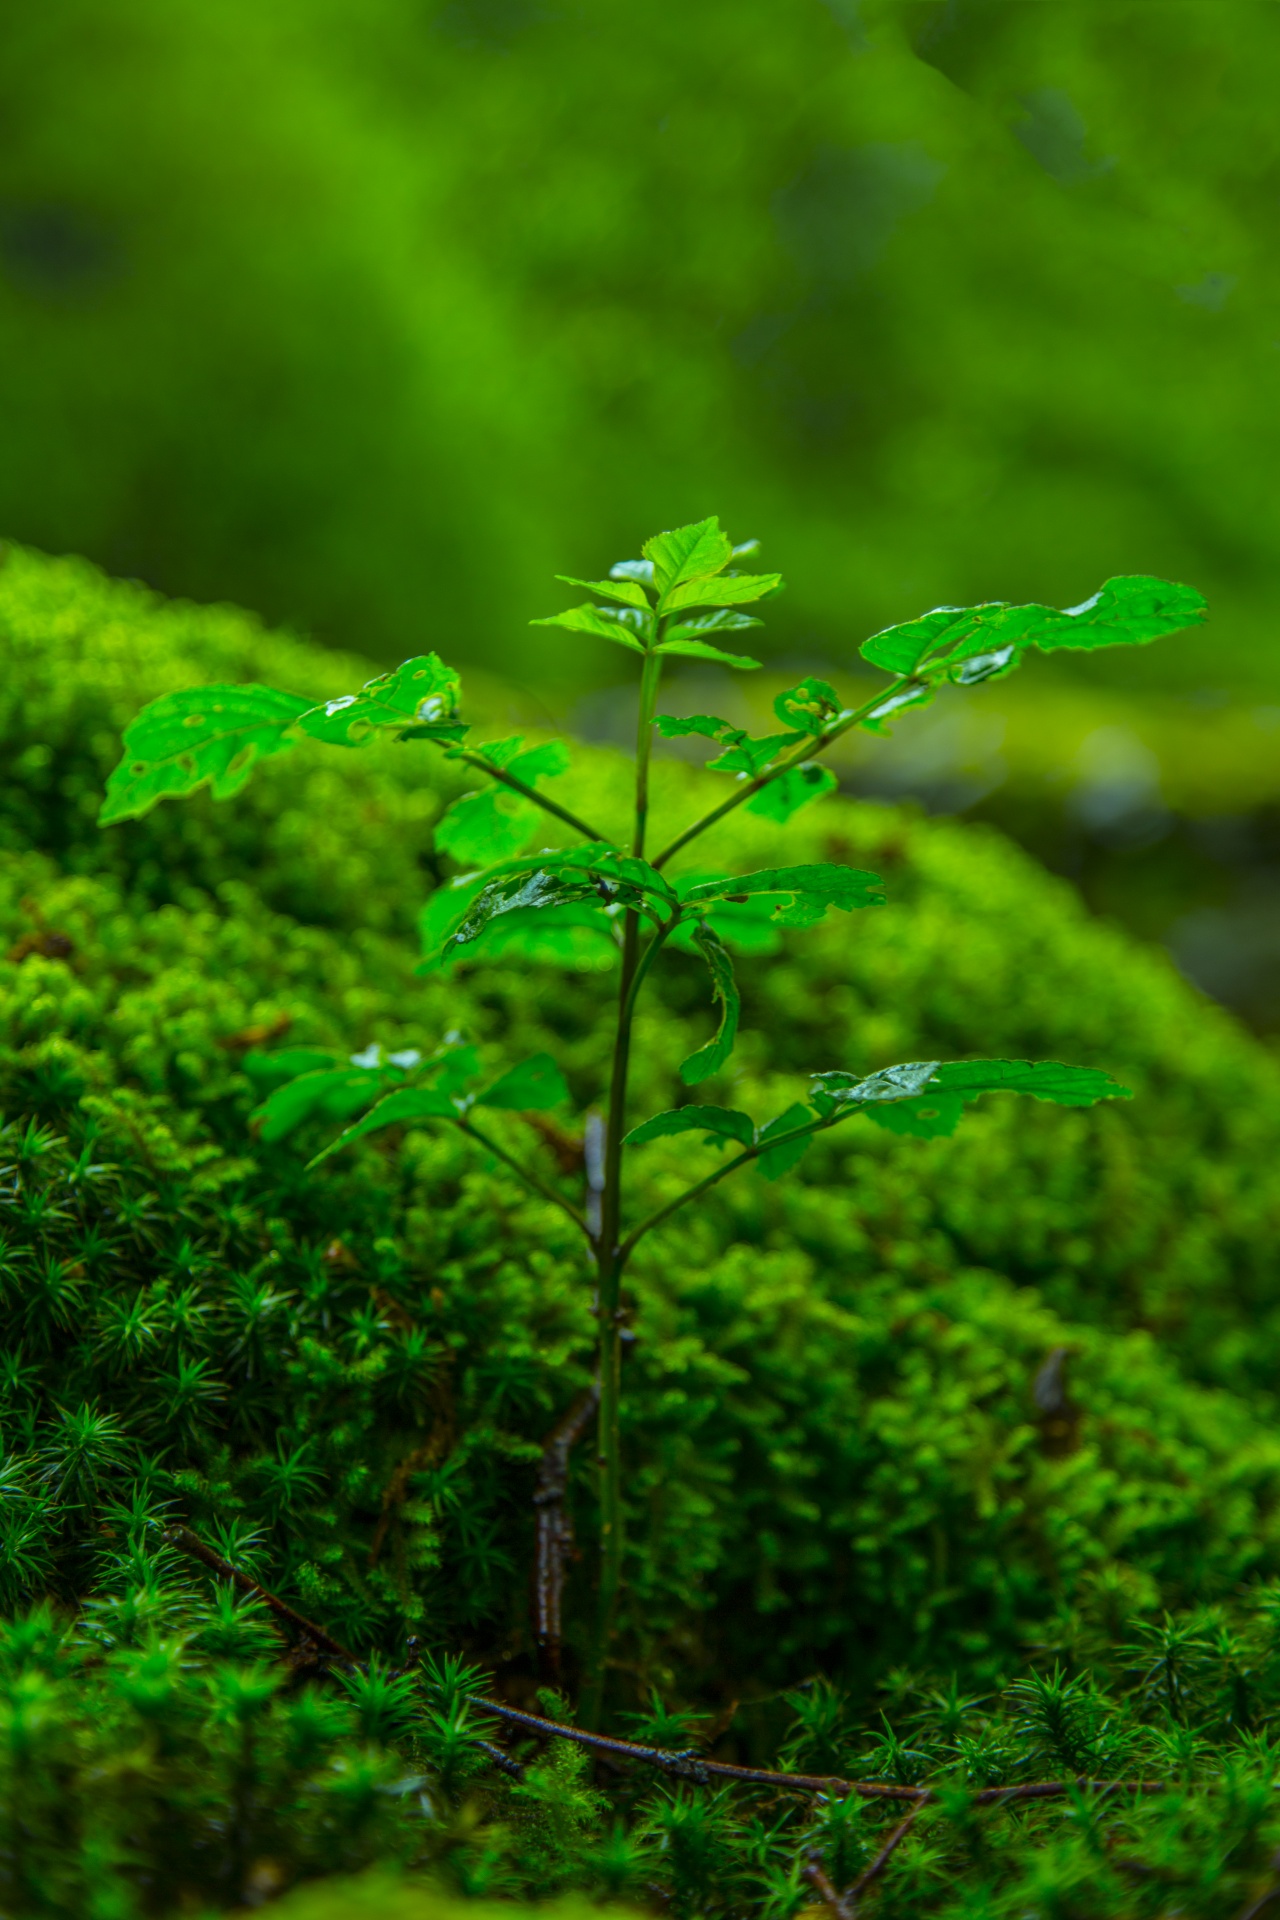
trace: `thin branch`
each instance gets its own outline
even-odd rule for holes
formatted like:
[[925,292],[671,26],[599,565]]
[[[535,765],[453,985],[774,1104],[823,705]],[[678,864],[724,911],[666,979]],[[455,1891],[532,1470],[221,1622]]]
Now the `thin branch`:
[[589,1242],[593,1242],[589,1227],[581,1212],[531,1170],[527,1168],[512,1154],[474,1125],[469,1116],[457,1122],[460,1132],[474,1139],[507,1165],[531,1190],[557,1207],[577,1226]]
[[[903,1801],[922,1806],[936,1797],[934,1789],[740,1767],[707,1759],[695,1750],[673,1751],[588,1732],[577,1727],[542,1718],[475,1695],[469,1700],[473,1708],[543,1736],[555,1736],[596,1751],[614,1754],[655,1766],[666,1773],[704,1783],[713,1778],[840,1797],[853,1793],[868,1800]],[[971,1796],[971,1804],[977,1806],[1061,1798],[1075,1791],[1125,1791],[1148,1795],[1168,1790],[1164,1781],[1100,1780],[1082,1777],[1071,1780],[1026,1783],[980,1790]]]
[[639,1223],[624,1240],[619,1250],[619,1267],[624,1266],[641,1239],[686,1204],[724,1179],[739,1168],[759,1158],[769,1150],[797,1139],[810,1136],[835,1124],[844,1114],[838,1113],[792,1129],[757,1143],[686,1189],[674,1199],[655,1211]]
[[533,1502],[537,1517],[534,1581],[534,1626],[536,1639],[551,1678],[559,1679],[562,1630],[562,1601],[567,1559],[573,1543],[573,1530],[566,1506],[570,1454],[595,1414],[601,1396],[598,1376],[555,1426],[543,1444]]
[[918,1804],[893,1830],[873,1860],[846,1892],[844,1901],[851,1904],[856,1902],[885,1869],[896,1850],[908,1836],[926,1806],[934,1796],[926,1791],[918,1795]]
[[[1238,1920],[1254,1920],[1280,1897],[1280,1877],[1273,1879],[1272,1884],[1251,1902],[1238,1916]],[[1269,1869],[1273,1875],[1280,1876],[1280,1851],[1269,1861]]]
[[742,782],[722,803],[695,822],[666,847],[650,863],[659,870],[687,845],[777,779],[814,758],[882,705],[911,684],[912,676],[902,676],[890,686],[882,689],[862,706],[841,717],[837,723],[822,732],[810,735],[791,754],[751,780]]
[[221,1578],[233,1584],[241,1591],[259,1598],[273,1613],[321,1650],[337,1658],[355,1664],[356,1656],[325,1629],[306,1618],[269,1590],[210,1548],[185,1526],[174,1525],[166,1529],[165,1537],[168,1543],[204,1565]]
[[455,757],[525,798],[566,824],[590,842],[608,841],[608,837],[553,800],[509,774],[492,766],[479,754],[469,751],[462,751]]
[[801,1871],[803,1878],[809,1881],[823,1902],[838,1920],[854,1920],[853,1910],[848,1904],[848,1897],[840,1895],[824,1870],[817,1850],[809,1854]]
[[476,1739],[474,1745],[485,1753],[491,1761],[500,1771],[517,1780],[524,1780],[525,1768],[497,1745],[482,1739]]

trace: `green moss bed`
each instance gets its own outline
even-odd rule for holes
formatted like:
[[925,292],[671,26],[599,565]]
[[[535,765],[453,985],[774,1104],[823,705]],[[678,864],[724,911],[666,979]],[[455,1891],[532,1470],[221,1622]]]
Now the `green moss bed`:
[[[529,1611],[536,1472],[544,1437],[591,1379],[591,1290],[564,1221],[454,1135],[408,1130],[303,1171],[321,1137],[260,1143],[245,1055],[274,1045],[429,1046],[460,1029],[493,1054],[552,1048],[569,1072],[575,1107],[551,1130],[511,1116],[512,1139],[569,1173],[602,1076],[609,974],[502,967],[417,975],[416,914],[443,874],[431,826],[459,786],[445,762],[406,747],[279,758],[228,805],[201,798],[102,833],[94,819],[122,727],[147,698],[194,682],[253,679],[320,695],[351,690],[370,670],[221,609],[172,605],[87,567],[9,548],[0,567],[0,1168],[0,1716],[0,1912],[130,1919],[284,1900],[281,1914],[434,1913],[460,1899],[603,1898],[680,1914],[792,1915],[815,1903],[814,1858],[839,1888],[867,1869],[896,1814],[858,1797],[731,1791],[593,1763],[566,1743],[512,1740],[473,1713],[446,1655],[481,1667],[493,1698],[570,1714],[590,1621],[594,1511],[589,1443],[574,1454],[569,1503],[583,1549],[568,1578],[563,1695],[540,1693]],[[637,1258],[626,1382],[628,1585],[609,1682],[608,1725],[719,1758],[940,1790],[863,1898],[884,1915],[1231,1914],[1270,1884],[1280,1676],[1280,1070],[1271,1053],[996,833],[833,799],[797,818],[790,857],[848,859],[885,875],[890,908],[824,924],[741,960],[746,1038],[717,1096],[760,1111],[802,1090],[804,1070],[979,1053],[1078,1060],[1116,1073],[1136,1097],[1084,1112],[988,1099],[952,1138],[923,1143],[855,1125],[823,1141],[788,1183],[746,1176]],[[677,1062],[708,1030],[707,990],[694,962],[672,957],[639,1028],[638,1103],[670,1104]],[[176,1521],[355,1650],[361,1663],[321,1670],[286,1645],[267,1611],[173,1547]],[[1161,1794],[1099,1791],[978,1815],[974,1788],[1063,1776],[1161,1780]],[[707,857],[766,865],[778,830],[739,815]],[[636,1157],[641,1198],[673,1193],[689,1161],[684,1141]],[[674,806],[710,777],[663,762],[658,803]],[[289,1888],[371,1867],[415,1876],[398,1882]],[[501,1770],[474,1739],[502,1739],[524,1775]]]

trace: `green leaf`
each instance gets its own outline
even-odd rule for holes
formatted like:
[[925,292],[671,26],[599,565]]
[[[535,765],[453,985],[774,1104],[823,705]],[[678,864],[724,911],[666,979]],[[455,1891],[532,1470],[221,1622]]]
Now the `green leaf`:
[[347,1066],[308,1072],[276,1089],[250,1117],[262,1141],[273,1142],[283,1138],[307,1119],[335,1121],[343,1120],[373,1100],[386,1083],[387,1076],[379,1070]]
[[433,737],[450,738],[457,732],[452,724],[460,687],[459,675],[432,653],[405,661],[398,667],[367,682],[358,694],[348,695],[311,708],[298,723],[306,734],[327,743],[355,747],[366,743],[379,729],[415,727],[420,736],[424,730]]
[[835,717],[842,709],[839,697],[829,683],[817,677],[808,677],[796,686],[778,695],[773,702],[775,715],[785,726],[815,735],[821,732],[829,720]]
[[457,1107],[444,1091],[438,1088],[417,1087],[398,1089],[390,1093],[357,1122],[351,1126],[307,1163],[309,1170],[356,1140],[395,1124],[405,1124],[428,1118],[446,1118],[457,1122],[460,1116]]
[[[932,1132],[951,1132],[955,1102],[972,1100],[987,1092],[1008,1091],[1067,1106],[1090,1106],[1106,1098],[1131,1097],[1130,1091],[1101,1070],[1058,1063],[1005,1060],[982,1060],[961,1062],[914,1062],[895,1065],[863,1078],[843,1071],[814,1075],[813,1092],[817,1109],[827,1115],[843,1107],[853,1110],[879,1103],[920,1100],[915,1112],[925,1119],[925,1103],[937,1109],[938,1121]],[[899,1130],[917,1131],[905,1122]]]
[[883,882],[875,874],[835,864],[826,863],[774,869],[697,884],[681,895],[690,904],[726,899],[741,899],[757,894],[778,894],[788,896],[774,911],[779,924],[795,926],[809,925],[822,918],[830,906],[843,911],[884,904]]
[[668,627],[664,636],[667,643],[688,640],[705,640],[708,635],[732,631],[741,631],[764,626],[757,617],[726,608],[720,608]]
[[642,551],[653,567],[653,584],[660,596],[665,596],[676,583],[696,581],[717,573],[728,564],[733,556],[732,542],[720,529],[718,517],[712,516],[705,520],[659,534],[644,543]]
[[940,1064],[930,1085],[961,1094],[967,1100],[986,1092],[1001,1091],[1015,1092],[1060,1105],[1085,1107],[1107,1098],[1132,1098],[1131,1091],[1102,1070],[1053,1062],[1034,1062],[1015,1060],[983,1060]]
[[453,1096],[462,1096],[468,1082],[480,1074],[479,1052],[475,1046],[454,1040],[445,1043],[424,1066],[423,1072],[430,1075],[433,1088]]
[[618,610],[585,605],[557,615],[533,620],[529,624],[556,626],[586,633],[612,641],[639,653],[646,652],[645,643],[652,629],[652,617],[630,608]]
[[625,576],[603,581],[592,581],[569,576],[556,575],[558,581],[578,587],[604,598],[647,611],[650,607],[650,601],[639,583]]
[[670,715],[661,714],[656,716],[655,724],[660,735],[666,738],[684,737],[694,735],[702,736],[717,742],[726,738],[736,742],[746,737],[744,731],[733,727],[731,723],[716,716],[704,715],[693,715],[682,718]]
[[[766,1178],[774,1181],[799,1162],[812,1144],[813,1134],[809,1133],[770,1148],[760,1154],[757,1165]],[[802,1103],[795,1103],[779,1116],[760,1129],[758,1140],[761,1145],[778,1136],[786,1134],[807,1123],[812,1125],[814,1118],[812,1110]]]
[[1017,660],[1004,649],[1094,649],[1114,644],[1141,645],[1204,621],[1208,608],[1203,596],[1194,589],[1146,575],[1114,577],[1081,605],[1061,610],[1034,603],[1018,605],[996,601],[969,608],[938,608],[916,620],[881,631],[859,649],[865,659],[897,675],[949,672],[963,684],[1011,669]]
[[297,743],[292,730],[312,703],[296,695],[252,684],[243,686],[218,685],[167,694],[145,706],[123,733],[124,756],[109,778],[98,824],[105,825],[143,815],[166,795],[186,795],[208,784],[215,799],[228,798],[243,786],[257,760],[288,750]]
[[736,606],[775,596],[783,587],[781,574],[748,575],[731,573],[708,579],[690,580],[671,589],[661,603],[662,611],[668,614],[699,606]]
[[[774,903],[766,896],[758,896],[742,900],[719,902],[705,914],[706,920],[732,950],[759,955],[774,953],[780,949],[782,942],[774,917]],[[680,924],[668,938],[666,945],[697,955],[696,935],[700,920],[691,918]]]
[[560,776],[569,769],[571,758],[567,745],[561,739],[553,739],[519,752],[509,763],[505,770],[513,777],[530,786],[535,786],[540,779]]
[[420,964],[418,973],[432,971],[452,958],[551,966],[577,972],[606,972],[618,963],[619,947],[614,925],[600,910],[598,905],[573,902],[531,911],[516,911],[490,922],[478,939],[463,949]]
[[963,1114],[964,1100],[958,1093],[930,1092],[912,1098],[866,1105],[866,1115],[874,1124],[894,1134],[924,1139],[949,1137],[954,1133]]
[[759,668],[763,663],[750,657],[726,653],[702,641],[690,640],[667,640],[660,645],[656,651],[666,655],[691,657],[729,666],[741,670],[751,670]]
[[892,718],[900,717],[908,709],[930,704],[934,697],[934,689],[928,685],[913,684],[889,695],[858,723],[865,729],[877,733],[888,732],[887,722]]
[[1150,576],[1114,576],[1090,599],[1065,611],[1062,619],[1071,623],[1067,627],[1054,623],[1047,634],[1034,637],[1034,643],[1042,652],[1063,648],[1093,648],[1115,644],[1145,644],[1207,620],[1207,601],[1196,589]]
[[749,1117],[739,1111],[712,1106],[691,1105],[657,1114],[631,1131],[625,1138],[624,1145],[642,1145],[659,1138],[696,1131],[721,1148],[731,1139],[749,1148],[754,1142],[754,1127]]
[[732,1053],[740,1015],[740,998],[729,953],[713,928],[704,924],[698,928],[695,939],[711,975],[714,1001],[719,1003],[722,1010],[719,1025],[713,1039],[681,1062],[680,1075],[685,1084],[697,1084],[722,1068]]
[[[963,631],[966,624],[982,612],[982,608],[939,607],[914,620],[884,629],[870,637],[858,648],[862,657],[871,663],[897,676],[910,675],[924,656],[946,635]],[[990,606],[997,607],[1004,603],[994,602]]]
[[552,1056],[544,1052],[533,1056],[509,1070],[486,1090],[476,1096],[476,1105],[515,1111],[532,1111],[549,1109],[569,1099],[569,1090],[562,1073]]
[[558,908],[575,903],[590,904],[598,914],[620,907],[634,907],[655,919],[675,904],[676,894],[667,881],[645,861],[621,853],[602,842],[562,851],[548,850],[499,864],[479,878],[480,882],[455,918],[448,904],[437,907],[432,903],[421,924],[431,936],[445,928],[440,957],[460,958],[459,949],[477,940],[499,918],[516,911]]
[[241,1069],[257,1087],[264,1091],[306,1073],[325,1069],[337,1065],[341,1057],[332,1050],[312,1048],[290,1048],[272,1052],[253,1050],[246,1054],[241,1063]]
[[715,759],[707,763],[709,770],[736,772],[753,777],[761,772],[784,751],[801,743],[807,736],[803,734],[791,733],[754,738],[742,736]]
[[745,804],[745,811],[779,823],[785,823],[801,808],[836,788],[838,784],[836,777],[829,769],[812,763],[808,763],[784,773],[764,787]]
[[490,787],[461,797],[450,805],[434,829],[435,846],[466,865],[491,864],[521,851],[538,821],[538,812],[532,803],[499,787]]

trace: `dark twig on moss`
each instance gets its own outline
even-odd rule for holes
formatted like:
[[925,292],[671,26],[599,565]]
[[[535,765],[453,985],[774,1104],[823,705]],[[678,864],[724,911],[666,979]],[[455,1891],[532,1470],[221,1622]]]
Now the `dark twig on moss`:
[[594,1416],[599,1403],[599,1381],[593,1381],[549,1434],[543,1446],[533,1503],[538,1514],[533,1596],[535,1637],[549,1678],[557,1681],[561,1672],[562,1604],[567,1560],[573,1544],[573,1530],[566,1503],[570,1454]]
[[[704,1782],[712,1778],[839,1797],[852,1793],[867,1799],[918,1803],[920,1808],[936,1797],[932,1789],[877,1782],[739,1767],[705,1758],[695,1750],[676,1751],[643,1745],[562,1724],[477,1696],[470,1701],[474,1708],[538,1734],[566,1739],[593,1750],[635,1760],[676,1776]],[[978,1806],[1061,1798],[1073,1791],[1124,1791],[1147,1795],[1165,1791],[1165,1782],[1101,1780],[1082,1778],[982,1789],[972,1795],[971,1804]]]
[[255,1580],[211,1549],[186,1527],[175,1524],[166,1530],[166,1538],[169,1544],[201,1563],[221,1578],[235,1585],[240,1591],[257,1597],[280,1619],[319,1651],[356,1665],[356,1656],[325,1629],[312,1622]]
[[1263,1890],[1238,1916],[1238,1920],[1255,1920],[1280,1898],[1280,1850],[1269,1861],[1269,1869],[1274,1877],[1270,1886]]
[[802,1870],[802,1877],[809,1881],[825,1905],[838,1920],[854,1920],[853,1910],[847,1902],[847,1898],[840,1895],[823,1868],[819,1855],[814,1851],[807,1858]]
[[842,1897],[846,1913],[856,1910],[856,1902],[881,1874],[902,1842],[907,1838],[924,1809],[934,1796],[926,1790],[918,1794],[918,1803],[912,1810],[892,1831],[873,1860]]

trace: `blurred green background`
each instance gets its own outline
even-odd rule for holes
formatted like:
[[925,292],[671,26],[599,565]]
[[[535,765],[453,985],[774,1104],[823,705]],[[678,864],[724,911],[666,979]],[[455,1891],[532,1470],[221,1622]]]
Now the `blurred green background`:
[[551,660],[550,706],[599,735],[616,728],[627,658],[524,623],[564,602],[553,573],[598,571],[655,528],[716,511],[792,582],[762,641],[771,661],[849,671],[866,632],[934,605],[994,597],[1076,602],[1117,571],[1188,579],[1210,596],[1212,625],[1144,652],[1053,665],[934,709],[878,753],[842,765],[848,784],[998,819],[1080,883],[1096,906],[1169,943],[1191,975],[1267,1030],[1280,1024],[1280,685],[1275,450],[1280,413],[1280,5],[1263,0],[710,0],[692,8],[666,0],[326,0],[54,0],[0,20],[0,531],[187,597],[238,601],[323,639],[390,661],[428,645],[527,687]]

